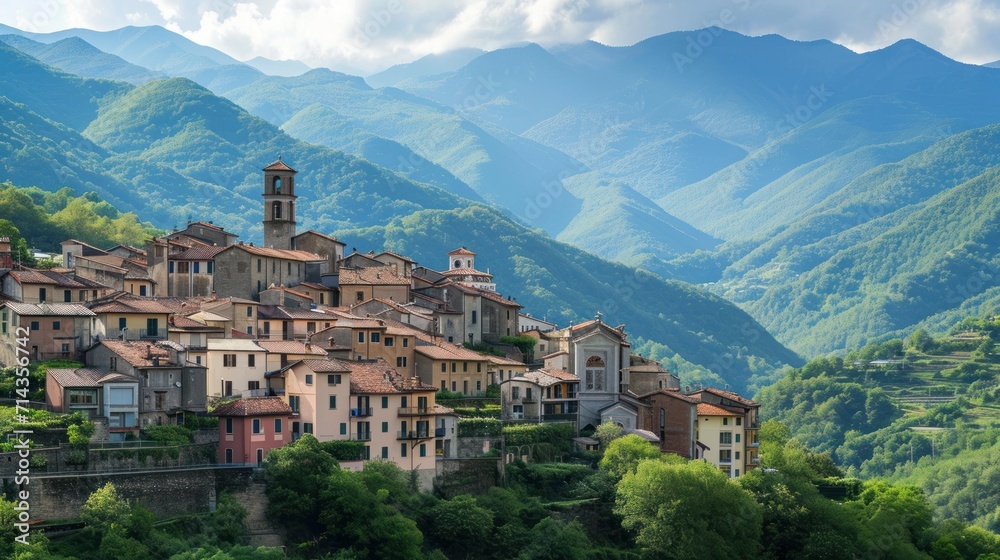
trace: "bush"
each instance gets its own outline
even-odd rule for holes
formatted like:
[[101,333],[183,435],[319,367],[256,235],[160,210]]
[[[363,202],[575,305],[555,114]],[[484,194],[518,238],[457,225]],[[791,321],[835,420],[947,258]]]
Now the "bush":
[[526,424],[507,426],[503,430],[507,446],[514,446],[546,443],[551,445],[561,452],[567,452],[571,450],[572,440],[576,432],[575,425],[568,423],[549,423],[547,424]]
[[184,426],[174,425],[161,425],[145,428],[143,432],[147,438],[166,446],[181,445],[186,445],[191,443],[192,431]]
[[526,464],[520,461],[513,461],[507,468],[507,475],[513,481],[524,485],[530,495],[549,500],[556,500],[568,495],[571,489],[575,488],[594,473],[593,469],[585,465],[561,463],[530,463]]
[[365,442],[361,441],[345,440],[334,440],[330,441],[319,443],[321,449],[328,453],[335,459],[339,461],[353,461],[360,460],[363,456],[365,446]]
[[499,437],[503,429],[500,420],[492,418],[462,418],[457,421],[458,431],[458,437],[465,437],[476,436],[485,437]]

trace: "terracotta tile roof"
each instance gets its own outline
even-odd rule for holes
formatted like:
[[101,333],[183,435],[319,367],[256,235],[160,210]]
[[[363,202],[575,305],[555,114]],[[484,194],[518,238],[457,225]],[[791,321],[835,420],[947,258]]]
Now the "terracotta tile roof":
[[560,370],[547,370],[543,369],[527,372],[519,375],[512,379],[527,379],[542,387],[547,387],[561,383],[565,383],[580,382],[579,377],[574,374]]
[[169,363],[169,353],[166,349],[151,342],[143,341],[125,341],[114,339],[103,339],[100,343],[133,366],[138,368],[153,367],[153,358],[158,358],[159,366],[178,365]]
[[738,394],[733,392],[715,388],[706,388],[699,391],[705,391],[730,400],[752,407],[759,406],[759,404]]
[[378,285],[389,285],[410,286],[410,280],[400,276],[390,268],[386,267],[364,267],[366,268],[348,269],[341,269],[339,275],[339,286]]
[[702,402],[698,399],[684,394],[677,389],[663,388],[665,389],[659,389],[638,396],[641,398],[647,398],[653,395],[661,394],[675,398],[692,404],[696,404]]
[[254,340],[257,338],[253,335],[235,329],[231,329],[230,334],[231,338],[238,339],[247,339]]
[[197,226],[218,231],[225,231],[225,229],[215,224],[201,221],[195,221],[193,222],[188,222],[187,227],[189,228],[192,226]]
[[253,255],[288,260],[304,262],[310,262],[325,261],[324,257],[311,252],[295,250],[289,250],[259,247],[251,245],[240,244],[229,246],[219,253],[230,250],[241,250]]
[[456,276],[482,276],[490,278],[493,278],[493,275],[489,273],[470,268],[458,268],[440,272],[442,274],[449,277]]
[[280,397],[246,397],[222,405],[215,409],[213,415],[223,417],[239,417],[264,416],[291,415],[293,412],[289,405],[282,401]]
[[307,354],[325,356],[326,354],[325,350],[315,345],[311,345],[307,350],[305,343],[297,340],[282,340],[266,341],[262,340],[256,343],[269,353],[276,354]]
[[292,368],[297,364],[301,364],[316,373],[350,373],[354,362],[331,358],[324,359],[314,359],[301,360],[291,363],[280,371],[287,371]]
[[502,305],[510,307],[522,308],[523,306],[512,300],[504,298],[502,294],[489,290],[481,289],[477,288],[477,290],[481,296],[496,302]]
[[697,416],[741,416],[739,414],[709,403],[701,402],[697,404]]
[[271,287],[266,290],[275,290],[282,291],[297,297],[311,301],[314,299],[311,296],[302,292],[297,291],[293,289],[282,286],[274,286],[276,287]]
[[416,264],[416,261],[407,257],[391,251],[384,251],[376,255],[376,257],[384,255],[388,255],[410,263]]
[[180,261],[209,261],[214,260],[215,256],[229,247],[222,246],[213,246],[206,245],[202,246],[196,246],[180,252],[169,255],[169,260]]
[[201,296],[196,296],[192,297],[162,297],[148,298],[160,304],[169,309],[174,313],[188,315],[197,312],[202,309],[202,305],[208,300]]
[[232,322],[232,320],[224,316],[204,310],[202,310],[187,316],[192,320],[200,322],[204,324],[208,322],[219,322],[223,323]]
[[186,316],[174,314],[168,317],[168,324],[172,329],[183,330],[194,330],[198,331],[205,330],[211,330],[224,331],[223,327],[210,326]]
[[278,160],[270,164],[263,169],[263,171],[287,171],[297,173],[296,171],[283,162],[279,156]]
[[119,244],[107,250],[109,252],[113,251],[117,249],[123,249],[132,254],[140,256],[146,256],[147,252],[140,248],[128,245],[123,244]]
[[397,372],[381,359],[373,361],[362,361],[348,362],[352,365],[350,374],[351,394],[366,394],[406,393],[416,391],[436,391],[435,387],[423,384],[418,378],[405,377]]
[[97,289],[108,290],[112,288],[100,282],[74,274],[72,279],[77,282],[86,288],[93,289]]
[[493,364],[499,365],[516,366],[526,366],[526,364],[518,360],[500,356],[487,356],[488,361]]
[[448,253],[449,256],[458,255],[465,255],[474,256],[477,254],[473,251],[466,249],[464,246],[460,248],[453,250]]
[[568,351],[562,350],[561,350],[549,354],[542,357],[543,360],[546,359],[552,358],[561,355],[569,355]]
[[99,387],[103,383],[116,381],[131,382],[137,382],[137,379],[123,374],[91,368],[51,368],[47,370],[47,376],[54,378],[59,385],[64,388],[71,387]]
[[434,360],[465,361],[487,361],[489,357],[463,347],[447,342],[440,341],[434,345],[416,345],[415,352]]
[[173,313],[170,308],[154,300],[140,297],[124,293],[120,293],[101,300],[97,300],[88,304],[91,310],[96,313],[137,313],[166,314]]
[[76,256],[77,259],[91,261],[115,268],[121,269],[123,271],[127,271],[125,264],[126,259],[120,256],[108,254],[104,254],[102,255],[95,255],[91,256],[81,255]]
[[0,306],[5,306],[11,309],[20,316],[57,316],[61,317],[78,316],[88,317],[89,316],[95,316],[95,313],[81,304],[59,303],[42,303],[36,304],[11,301],[4,301]]
[[317,290],[326,291],[330,291],[334,290],[334,288],[311,282],[302,282],[292,288],[295,288],[300,286]]
[[308,230],[293,236],[293,239],[308,235],[312,235],[327,239],[327,240],[335,242],[342,246],[346,246],[346,244],[334,237],[318,232],[314,230]]
[[81,288],[86,286],[72,278],[62,274],[48,270],[41,270],[23,269],[25,270],[10,271],[9,274],[19,283],[56,285],[61,287],[72,288]]

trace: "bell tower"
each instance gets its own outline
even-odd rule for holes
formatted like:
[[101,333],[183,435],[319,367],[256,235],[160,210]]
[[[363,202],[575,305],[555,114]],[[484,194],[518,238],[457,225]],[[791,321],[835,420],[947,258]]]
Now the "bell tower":
[[264,246],[269,248],[282,249],[292,249],[292,239],[296,232],[295,209],[294,177],[297,172],[283,162],[279,156],[278,160],[264,168],[264,218],[263,222],[264,232]]

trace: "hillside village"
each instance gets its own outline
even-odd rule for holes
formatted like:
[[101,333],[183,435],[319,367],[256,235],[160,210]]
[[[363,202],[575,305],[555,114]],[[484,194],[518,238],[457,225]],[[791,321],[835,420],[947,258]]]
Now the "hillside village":
[[321,442],[346,440],[364,443],[359,456],[340,464],[358,470],[365,460],[384,459],[416,474],[422,487],[431,488],[443,461],[491,454],[490,441],[471,453],[460,444],[456,399],[499,398],[499,417],[504,423],[571,424],[576,446],[592,450],[600,442],[588,436],[602,423],[614,423],[676,455],[709,462],[734,479],[758,466],[758,403],[723,389],[681,387],[678,378],[654,361],[632,353],[624,325],[606,325],[599,312],[592,321],[562,326],[534,317],[518,303],[511,287],[499,286],[473,250],[463,247],[442,253],[440,263],[421,263],[390,251],[365,253],[323,233],[296,229],[296,171],[279,159],[263,169],[263,246],[256,246],[210,222],[196,221],[140,247],[99,248],[71,238],[62,243],[62,267],[37,271],[12,262],[9,240],[0,240],[0,367],[16,364],[18,344],[26,347],[31,361],[61,360],[81,362],[82,367],[50,367],[46,374],[44,408],[59,413],[79,412],[95,423],[94,443],[139,439],[152,426],[183,425],[190,416],[218,418],[218,464],[260,465],[271,450],[311,433]]

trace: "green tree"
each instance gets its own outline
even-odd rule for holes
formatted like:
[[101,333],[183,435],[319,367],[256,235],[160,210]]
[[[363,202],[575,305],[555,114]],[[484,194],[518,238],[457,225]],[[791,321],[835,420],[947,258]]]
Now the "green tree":
[[294,538],[303,538],[308,535],[319,534],[323,528],[318,519],[323,509],[319,495],[331,473],[340,468],[332,456],[323,449],[318,441],[311,434],[307,434],[290,444],[269,452],[263,467],[269,504],[268,512],[282,521]]
[[112,483],[110,481],[92,493],[80,510],[80,519],[90,527],[102,533],[106,533],[113,524],[123,530],[128,526],[131,516],[132,508],[128,502],[120,496]]
[[547,517],[542,520],[531,530],[527,545],[523,550],[518,558],[522,560],[575,560],[583,558],[587,558],[591,545],[590,541],[579,522],[574,521],[566,522]]
[[699,461],[677,464],[649,460],[640,462],[635,472],[627,473],[618,485],[615,512],[622,517],[623,527],[637,532],[636,542],[650,557],[678,559],[719,558],[751,558],[756,556],[761,533],[762,511],[752,496],[712,465]]
[[426,513],[428,536],[451,558],[474,558],[480,554],[483,543],[488,541],[494,527],[491,511],[479,506],[474,498],[468,495],[460,495],[448,500],[443,500]]
[[626,473],[634,471],[640,461],[659,458],[661,454],[658,448],[638,435],[632,434],[615,439],[607,446],[599,463],[599,467],[615,480],[620,480]]
[[609,444],[614,440],[621,437],[625,437],[626,433],[623,427],[616,423],[610,422],[602,422],[595,430],[593,436],[596,439],[600,442],[602,449],[606,449]]

